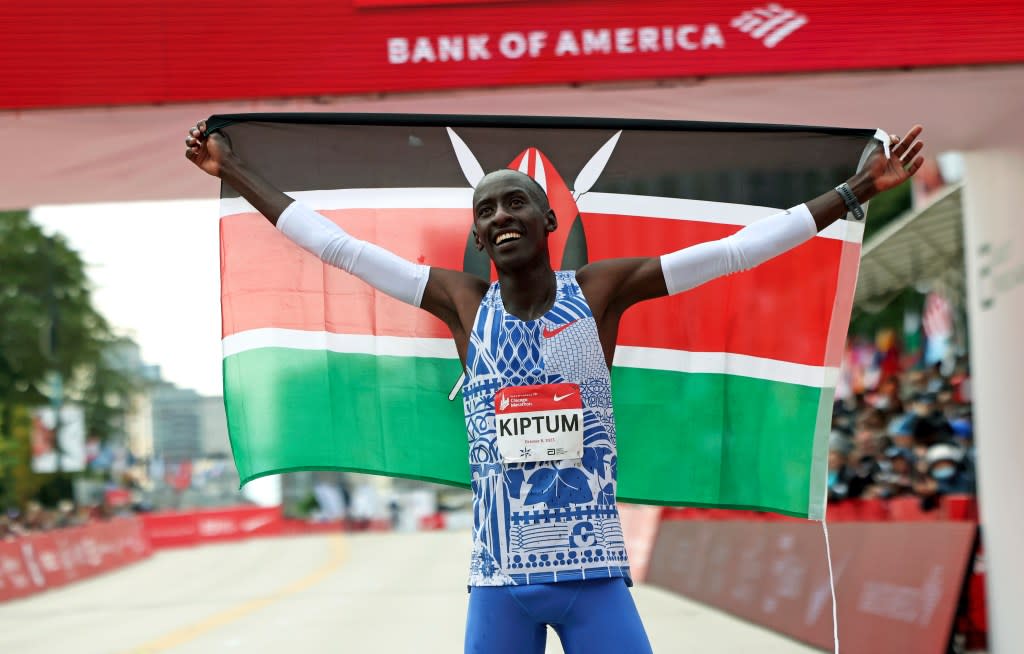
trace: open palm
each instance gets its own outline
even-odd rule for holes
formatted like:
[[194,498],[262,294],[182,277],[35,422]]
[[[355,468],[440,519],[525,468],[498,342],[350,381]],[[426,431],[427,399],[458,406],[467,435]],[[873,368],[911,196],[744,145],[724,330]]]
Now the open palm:
[[918,155],[925,144],[917,139],[922,131],[921,125],[914,125],[902,139],[893,136],[891,141],[890,156],[886,157],[882,148],[878,148],[865,164],[864,171],[869,174],[874,183],[875,191],[879,193],[897,186],[913,176],[923,163],[923,157]]

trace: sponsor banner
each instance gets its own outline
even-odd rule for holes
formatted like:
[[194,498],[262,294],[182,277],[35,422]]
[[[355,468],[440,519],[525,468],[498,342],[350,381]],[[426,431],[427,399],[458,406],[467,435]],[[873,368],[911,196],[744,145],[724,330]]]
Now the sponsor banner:
[[143,529],[141,521],[135,518],[123,518],[50,532],[33,534],[10,541],[0,543],[0,601],[21,597],[92,576],[147,557],[151,552],[150,544]]
[[215,509],[184,512],[162,512],[143,515],[142,520],[147,535],[154,548],[184,546],[242,539],[258,535],[277,535],[282,533],[284,520],[281,507],[234,507],[225,509]]
[[86,455],[85,434],[86,430],[84,409],[80,406],[67,404],[61,407],[59,426],[55,418],[57,414],[52,407],[35,408],[32,413],[33,426],[31,439],[32,449],[31,467],[34,473],[79,472],[85,469],[87,456]]
[[[671,521],[661,523],[649,569],[647,581],[829,651],[833,645],[831,593],[822,526],[803,521]],[[964,584],[977,527],[969,522],[873,523],[829,524],[836,593],[840,647],[843,651],[903,654],[907,652],[943,654],[948,646],[956,608]]]
[[[300,13],[287,1],[205,3],[199,0],[153,3],[83,3],[72,0],[49,0],[4,7],[8,24],[18,26],[0,41],[0,58],[6,65],[0,109],[326,95],[744,74],[1001,63],[1024,61],[1024,7],[1016,0],[997,0],[973,5],[968,12],[955,0],[893,2],[866,0],[853,4],[839,0],[768,2],[741,0],[678,2],[674,0],[596,1],[560,0],[306,0]],[[212,66],[230,56],[230,75],[209,74]],[[53,31],[54,18],[76,29]],[[228,48],[222,37],[226,28],[234,35]]]

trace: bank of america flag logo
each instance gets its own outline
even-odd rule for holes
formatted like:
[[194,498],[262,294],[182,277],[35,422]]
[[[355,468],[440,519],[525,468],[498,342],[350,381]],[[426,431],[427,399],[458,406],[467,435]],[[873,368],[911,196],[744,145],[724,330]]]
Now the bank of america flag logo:
[[761,7],[751,9],[734,18],[731,22],[731,26],[759,41],[767,48],[773,48],[788,36],[808,22],[807,16],[773,3]]

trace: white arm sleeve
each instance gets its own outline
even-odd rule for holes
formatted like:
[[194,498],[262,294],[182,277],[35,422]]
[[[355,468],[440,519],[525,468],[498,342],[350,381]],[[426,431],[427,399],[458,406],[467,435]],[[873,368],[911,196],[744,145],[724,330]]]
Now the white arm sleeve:
[[376,245],[354,238],[336,224],[304,204],[296,201],[289,205],[277,220],[277,228],[292,241],[330,265],[340,268],[358,277],[380,291],[403,302],[419,307],[429,276],[429,266],[412,263]]
[[661,256],[661,265],[669,294],[675,294],[698,286],[718,277],[750,269],[812,238],[817,231],[814,219],[805,204],[779,213],[754,222],[734,234],[719,240],[699,244]]

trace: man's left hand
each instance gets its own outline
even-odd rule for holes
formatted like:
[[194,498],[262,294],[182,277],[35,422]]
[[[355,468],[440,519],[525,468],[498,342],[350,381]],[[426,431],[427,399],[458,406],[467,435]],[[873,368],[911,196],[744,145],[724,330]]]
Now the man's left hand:
[[871,156],[866,163],[862,171],[868,175],[873,184],[875,194],[885,191],[901,184],[915,174],[922,164],[924,157],[919,155],[924,145],[923,141],[917,140],[923,129],[921,125],[914,125],[902,139],[894,135],[890,136],[890,157],[886,157],[883,150],[880,146]]

